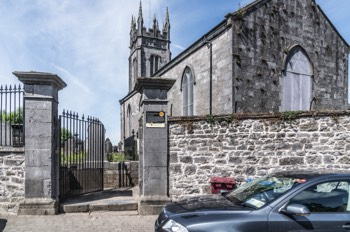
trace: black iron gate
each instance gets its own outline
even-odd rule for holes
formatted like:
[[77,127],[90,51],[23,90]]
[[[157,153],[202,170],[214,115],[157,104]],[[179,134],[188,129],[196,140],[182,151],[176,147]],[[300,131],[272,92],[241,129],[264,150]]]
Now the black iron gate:
[[85,118],[83,115],[80,119],[77,113],[67,112],[63,111],[63,114],[59,116],[60,124],[60,143],[60,195],[60,199],[62,200],[84,194],[103,190],[103,173],[104,151],[104,135],[105,131],[102,123],[98,119],[90,117]]

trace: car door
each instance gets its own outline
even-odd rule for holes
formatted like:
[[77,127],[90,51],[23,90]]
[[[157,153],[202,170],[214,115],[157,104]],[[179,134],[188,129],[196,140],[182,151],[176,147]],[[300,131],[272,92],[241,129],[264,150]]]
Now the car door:
[[[268,232],[299,232],[306,231],[329,232],[341,232],[350,231],[350,201],[349,194],[350,186],[348,180],[332,180],[313,185],[294,194],[283,202],[273,209],[269,215],[268,228]],[[310,213],[296,215],[286,211],[288,205],[301,206],[306,206]]]

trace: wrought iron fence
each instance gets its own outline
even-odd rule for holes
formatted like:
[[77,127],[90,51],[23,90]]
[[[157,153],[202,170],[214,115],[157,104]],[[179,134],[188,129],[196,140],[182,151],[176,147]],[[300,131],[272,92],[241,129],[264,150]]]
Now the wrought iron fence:
[[92,192],[103,190],[103,173],[104,151],[104,126],[97,118],[89,117],[85,118],[83,114],[81,118],[77,113],[64,111],[60,117],[60,162],[60,198],[64,199]]
[[19,147],[24,146],[24,103],[23,98],[24,92],[20,85],[16,86],[6,85],[5,86],[1,85],[0,88],[0,146],[10,146]]

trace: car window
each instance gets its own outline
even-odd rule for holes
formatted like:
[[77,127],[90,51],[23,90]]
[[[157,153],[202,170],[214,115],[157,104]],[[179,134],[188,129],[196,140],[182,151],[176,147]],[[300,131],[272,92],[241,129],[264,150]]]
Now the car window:
[[283,194],[288,191],[292,188],[300,184],[307,182],[306,179],[293,176],[288,176],[278,175],[274,176],[272,175],[253,180],[252,182],[246,183],[227,195],[226,197],[233,202],[243,204],[257,209],[262,207],[278,198]]
[[332,212],[350,212],[349,201],[349,182],[345,181],[333,181],[331,182],[326,182],[321,184],[315,185],[303,191],[295,197],[291,199],[290,203],[293,203],[305,205],[309,209],[311,213]]

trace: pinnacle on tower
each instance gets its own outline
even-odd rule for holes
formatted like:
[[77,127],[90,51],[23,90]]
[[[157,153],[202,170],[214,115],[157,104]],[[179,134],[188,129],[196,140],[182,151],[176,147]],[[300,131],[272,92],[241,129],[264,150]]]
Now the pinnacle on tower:
[[155,28],[157,19],[156,20],[156,15],[154,13],[153,22],[153,28]]
[[138,34],[142,34],[143,32],[143,23],[142,8],[142,4],[141,0],[140,1],[139,7],[138,22]]
[[131,21],[131,26],[130,31],[132,32],[134,28],[134,18],[132,14]]
[[143,21],[142,8],[142,3],[140,0],[139,6],[138,21],[138,22]]
[[166,22],[170,22],[169,16],[168,7],[166,9]]
[[163,31],[169,31],[170,27],[170,22],[169,15],[168,6],[166,9],[166,16],[163,28]]
[[168,39],[170,39],[170,22],[169,15],[168,6],[166,9],[166,15],[165,22],[164,22],[162,31],[167,34]]
[[158,27],[157,29],[158,22],[156,18],[156,16],[154,13],[153,22],[153,29],[152,27],[153,31],[153,35],[156,36],[158,35]]

